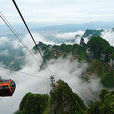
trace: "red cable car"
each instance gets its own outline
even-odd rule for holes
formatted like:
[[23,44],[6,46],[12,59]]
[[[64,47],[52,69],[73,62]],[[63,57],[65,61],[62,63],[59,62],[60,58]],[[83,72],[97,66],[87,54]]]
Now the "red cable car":
[[16,86],[15,82],[14,81],[10,79],[11,80],[0,80],[0,95],[1,97],[12,96],[15,90]]

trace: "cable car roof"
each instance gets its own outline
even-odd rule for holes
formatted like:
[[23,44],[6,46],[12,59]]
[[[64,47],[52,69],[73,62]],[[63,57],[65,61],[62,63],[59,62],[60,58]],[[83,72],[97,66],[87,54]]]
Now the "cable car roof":
[[0,80],[0,84],[7,83],[8,84],[13,80]]

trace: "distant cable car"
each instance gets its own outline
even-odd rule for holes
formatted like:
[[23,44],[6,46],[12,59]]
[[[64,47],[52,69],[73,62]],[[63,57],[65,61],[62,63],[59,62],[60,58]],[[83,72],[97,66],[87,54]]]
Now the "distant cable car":
[[14,81],[10,79],[11,80],[0,80],[0,95],[1,97],[12,96],[15,90],[16,86],[15,82]]

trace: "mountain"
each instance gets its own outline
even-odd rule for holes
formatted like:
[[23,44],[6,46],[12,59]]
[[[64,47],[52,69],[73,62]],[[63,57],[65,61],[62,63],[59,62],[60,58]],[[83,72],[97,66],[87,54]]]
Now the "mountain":
[[114,27],[114,22],[90,22],[90,23],[76,24],[69,24],[59,25],[55,25],[43,27],[41,27],[38,29],[37,30],[47,31],[51,31],[66,32],[75,32],[80,30],[93,29],[109,29]]
[[52,90],[50,92],[50,96],[49,96],[45,94],[37,94],[27,93],[23,98],[19,106],[19,110],[14,114],[113,114],[114,112],[114,105],[113,101],[114,97],[114,91],[109,92],[109,91],[105,89],[103,90],[102,91],[99,96],[100,97],[99,101],[92,101],[92,103],[91,104],[87,106],[83,101],[78,95],[79,94],[74,93],[67,83],[61,80],[59,80],[52,86]]
[[[80,45],[76,44],[70,45],[70,44],[52,45],[47,45],[41,42],[37,45],[41,50],[43,53],[44,62],[48,61],[52,59],[57,59],[61,57],[64,58],[70,55],[72,55],[72,60],[78,60],[79,62],[84,61],[86,61],[88,63],[88,67],[86,71],[82,77],[89,80],[89,77],[93,74],[99,76],[101,80],[101,82],[105,87],[109,88],[113,88],[114,86],[114,69],[113,71],[114,65],[114,47],[109,45],[108,41],[107,41],[99,36],[92,36],[86,45],[84,42],[84,40],[82,37],[83,40],[81,40]],[[43,62],[41,65],[41,69],[46,68],[43,66],[45,66]],[[34,49],[37,54],[37,51],[36,46],[32,49]],[[81,43],[82,42],[84,43]]]
[[87,107],[78,95],[72,91],[72,90],[69,86],[68,84],[61,80],[60,80],[56,82],[55,87],[54,86],[50,93],[51,101],[50,99],[51,109],[51,114],[76,114],[81,113],[79,114],[86,112],[87,108]]
[[[53,32],[51,31],[64,32],[75,32],[80,30],[84,30],[85,31],[87,29],[107,29],[114,28],[114,22],[88,22],[90,23],[77,24],[73,23],[75,24],[69,24],[57,25],[53,25],[45,24],[47,25],[42,24],[42,25],[35,23],[28,23],[28,25],[31,31],[36,32],[41,31],[45,31],[45,32],[49,31]],[[21,36],[24,36],[22,35],[27,33],[27,31],[23,24],[19,23],[20,24],[12,24],[12,26],[17,33]],[[10,36],[12,33],[6,25],[0,25],[0,37],[3,36]]]
[[44,110],[45,110],[47,105],[48,105],[49,96],[45,94],[42,95],[38,94],[27,93],[23,98],[20,104],[19,109],[16,113],[17,114],[43,114]]
[[20,70],[24,64],[26,62],[24,60],[25,54],[21,48],[16,49],[11,45],[9,45],[9,41],[7,44],[7,41],[4,45],[0,45],[0,63],[4,65],[5,66],[10,67],[12,69],[16,70]]
[[95,30],[87,29],[84,33],[82,37],[85,37],[90,38],[92,36],[100,36],[102,34],[100,33],[104,31],[102,30]]
[[88,114],[113,114],[114,112],[114,91],[109,91],[105,89],[103,90],[102,91],[99,96],[100,98],[100,100],[95,102],[90,105],[88,110],[87,113]]

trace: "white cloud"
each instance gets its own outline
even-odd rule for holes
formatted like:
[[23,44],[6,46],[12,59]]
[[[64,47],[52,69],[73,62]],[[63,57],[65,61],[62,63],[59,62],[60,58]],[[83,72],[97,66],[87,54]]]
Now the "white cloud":
[[[75,41],[76,44],[80,44],[81,38],[82,37],[77,37]],[[86,43],[90,40],[88,38],[84,38],[84,42]]]
[[62,33],[58,33],[53,36],[59,39],[66,39],[64,40],[75,39],[76,37],[76,35],[82,36],[84,32],[82,31],[80,31],[76,32],[72,32]]
[[[12,97],[0,98],[0,102],[3,102],[0,105],[1,112],[4,114],[11,114],[18,109],[19,104],[23,97],[27,92],[40,93],[47,93],[49,94],[51,88],[50,87],[50,74],[47,69],[45,70],[39,71],[39,66],[41,63],[41,57],[38,55],[36,55],[38,61],[37,62],[33,60],[30,56],[26,55],[26,60],[27,60],[26,64],[21,71],[22,72],[27,72],[31,74],[33,74],[33,76],[30,76],[26,74],[22,74],[19,72],[11,72],[7,70],[3,69],[0,69],[0,73],[2,76],[2,78],[9,78],[13,79],[16,83],[16,90],[13,96]],[[57,60],[53,60],[48,63],[49,67],[51,70],[54,75],[55,73],[55,78],[56,80],[61,79],[68,83],[73,90],[73,91],[77,93],[84,99],[89,99],[90,96],[95,97],[93,94],[93,92],[99,91],[102,87],[99,82],[98,79],[91,79],[91,83],[87,83],[82,81],[81,78],[81,74],[85,71],[87,67],[87,63],[80,63],[76,61],[71,61],[70,57],[63,59],[61,58]],[[63,69],[65,70],[60,70]]]
[[[90,0],[51,0],[22,0],[20,1],[16,1],[23,14],[27,21],[28,22],[36,22],[40,24],[44,24],[51,23],[55,24],[70,23],[81,23],[93,21],[113,21],[114,19],[114,6],[113,8],[114,1],[112,0]],[[1,10],[6,16],[10,21],[10,22],[14,23],[21,22],[21,21],[15,8],[12,2],[13,1],[5,0],[1,0],[1,5],[0,3]],[[1,20],[0,23],[3,23]]]
[[[37,45],[39,42],[40,41],[46,44],[52,44],[52,45],[56,43],[52,41],[48,41],[44,36],[39,33],[32,33],[34,38],[36,42]],[[24,36],[22,40],[26,46],[30,49],[32,49],[35,45],[32,40],[29,34],[27,34],[26,36],[25,34],[25,38]]]
[[0,51],[0,56],[8,56],[9,55],[8,50],[2,50],[4,51]]
[[1,37],[0,40],[0,46],[5,44],[9,42],[9,39],[5,37]]
[[[74,32],[60,33],[54,34],[53,36],[58,39],[61,40],[66,40],[66,41],[65,41],[64,41],[66,45],[67,44],[72,44],[77,43],[75,44],[80,44],[81,37],[82,37],[85,31],[76,31],[78,32]],[[84,38],[85,43],[87,43],[89,39],[88,38]],[[74,40],[76,41],[72,42],[67,41],[67,40]]]
[[[16,90],[13,96],[12,97],[0,98],[0,106],[0,110],[2,114],[11,114],[19,108],[19,104],[23,97],[27,92],[40,93],[47,93],[49,94],[51,88],[50,87],[50,74],[48,70],[47,69],[40,71],[39,72],[40,68],[39,67],[42,61],[41,56],[40,58],[39,54],[34,56],[36,59],[34,60],[24,49],[25,53],[25,59],[26,63],[20,71],[14,72],[0,68],[0,76],[1,74],[2,78],[9,79],[11,78],[12,79],[16,82]],[[94,76],[91,76],[90,82],[85,82],[81,79],[81,75],[86,69],[88,65],[87,63],[83,62],[84,63],[80,63],[77,61],[71,61],[71,57],[65,58],[67,59],[60,58],[56,60],[52,60],[49,62],[48,63],[50,69],[55,76],[55,78],[56,80],[61,79],[68,83],[72,90],[77,93],[86,101],[89,99],[92,99],[92,97],[97,97],[93,95],[95,94],[97,90],[98,92],[103,88],[102,85],[100,84],[100,80]],[[26,46],[28,46],[31,50],[34,45],[29,35],[26,35],[22,40]],[[52,42],[48,42],[41,34],[33,33],[33,35],[37,43],[40,41],[42,41],[46,43],[54,43]],[[62,36],[65,36],[62,38],[68,38],[67,35],[70,37],[74,37],[77,33],[63,33]],[[12,43],[16,48],[20,47],[20,43],[18,47],[17,42],[18,41],[12,41]],[[25,74],[19,72],[27,72],[34,75],[31,75],[33,76]],[[75,42],[78,42],[80,38],[81,37],[78,37],[78,41]],[[82,32],[78,32],[81,34],[82,36]]]
[[23,46],[18,42],[20,41],[15,40],[11,42],[10,42],[12,46],[13,49],[17,49]]
[[114,31],[110,30],[104,30],[106,31],[102,32],[101,37],[108,41],[110,44],[110,45],[114,46]]

